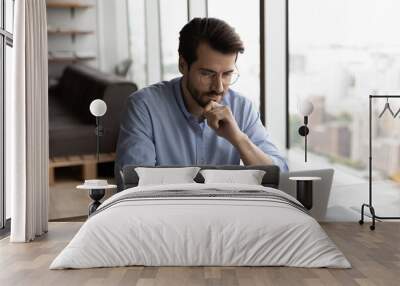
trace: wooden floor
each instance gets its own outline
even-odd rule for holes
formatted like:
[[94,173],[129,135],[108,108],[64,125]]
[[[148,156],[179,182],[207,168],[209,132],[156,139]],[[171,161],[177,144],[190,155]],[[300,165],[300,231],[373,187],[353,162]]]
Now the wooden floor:
[[387,286],[394,285],[400,285],[400,223],[394,222],[382,222],[377,224],[377,229],[373,232],[369,230],[368,225],[361,226],[355,223],[329,223],[322,225],[332,239],[344,253],[352,264],[353,268],[348,270],[336,269],[312,269],[281,267],[131,267],[76,270],[48,270],[49,265],[55,257],[66,245],[82,224],[81,222],[53,222],[47,235],[31,243],[23,244],[10,244],[7,237],[0,241],[0,285],[66,285],[70,286],[79,285],[138,285],[142,286],[165,285],[169,286],[188,285],[253,285],[257,286],[266,285],[377,285]]

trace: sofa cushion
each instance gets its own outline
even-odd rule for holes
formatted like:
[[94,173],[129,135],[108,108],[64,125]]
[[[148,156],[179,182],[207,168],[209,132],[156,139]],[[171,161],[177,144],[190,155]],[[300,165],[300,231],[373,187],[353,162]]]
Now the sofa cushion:
[[103,99],[107,105],[107,113],[100,119],[104,128],[104,136],[100,137],[100,153],[106,153],[115,152],[119,129],[121,111],[129,95],[137,90],[137,86],[133,83],[115,76],[106,74],[93,68],[81,65],[74,65],[66,68],[62,76],[58,85],[49,94],[49,152],[50,157],[88,154],[96,154],[96,137],[95,133],[96,121],[94,116],[90,113],[89,108],[90,103],[95,99]]
[[89,67],[82,65],[73,65],[67,67],[64,71],[56,90],[57,100],[62,102],[64,106],[69,112],[74,114],[81,121],[85,123],[90,123],[92,115],[88,112],[90,104],[96,98],[102,99],[105,91],[110,82],[106,80],[102,73]]

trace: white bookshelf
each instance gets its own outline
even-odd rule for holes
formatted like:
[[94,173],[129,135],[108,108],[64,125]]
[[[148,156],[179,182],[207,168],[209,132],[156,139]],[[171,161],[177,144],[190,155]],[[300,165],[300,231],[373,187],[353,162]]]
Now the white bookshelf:
[[65,67],[70,64],[81,62],[94,67],[98,67],[98,58],[97,15],[97,11],[96,0],[49,0],[46,2],[47,8],[48,37],[49,65],[49,78],[55,79],[60,77]]

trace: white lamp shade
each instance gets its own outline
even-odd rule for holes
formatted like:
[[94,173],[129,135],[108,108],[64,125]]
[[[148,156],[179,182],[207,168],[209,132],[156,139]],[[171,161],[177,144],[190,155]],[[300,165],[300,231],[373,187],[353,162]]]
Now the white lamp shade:
[[314,108],[313,104],[309,101],[307,100],[303,100],[299,105],[299,113],[303,115],[304,116],[308,116],[312,113]]
[[97,117],[101,117],[102,116],[106,113],[107,109],[107,105],[106,104],[103,100],[99,99],[95,99],[97,100],[93,100],[90,105],[90,110],[91,114]]

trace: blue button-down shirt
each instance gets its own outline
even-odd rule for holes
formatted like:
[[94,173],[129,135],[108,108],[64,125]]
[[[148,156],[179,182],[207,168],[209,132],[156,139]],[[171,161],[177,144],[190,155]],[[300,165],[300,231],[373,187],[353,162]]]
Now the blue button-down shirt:
[[[224,138],[218,136],[204,121],[200,122],[187,110],[181,92],[179,77],[170,81],[164,81],[142,89],[129,96],[122,118],[117,148],[117,168],[121,169],[125,165],[222,165],[232,164],[236,165],[240,164],[240,155],[234,146]],[[288,167],[285,159],[279,152],[275,145],[270,141],[268,133],[260,120],[258,112],[253,108],[251,101],[230,89],[223,98],[221,104],[229,106],[240,129],[249,137],[251,141],[272,158],[275,164],[279,166],[282,171],[287,171]]]

